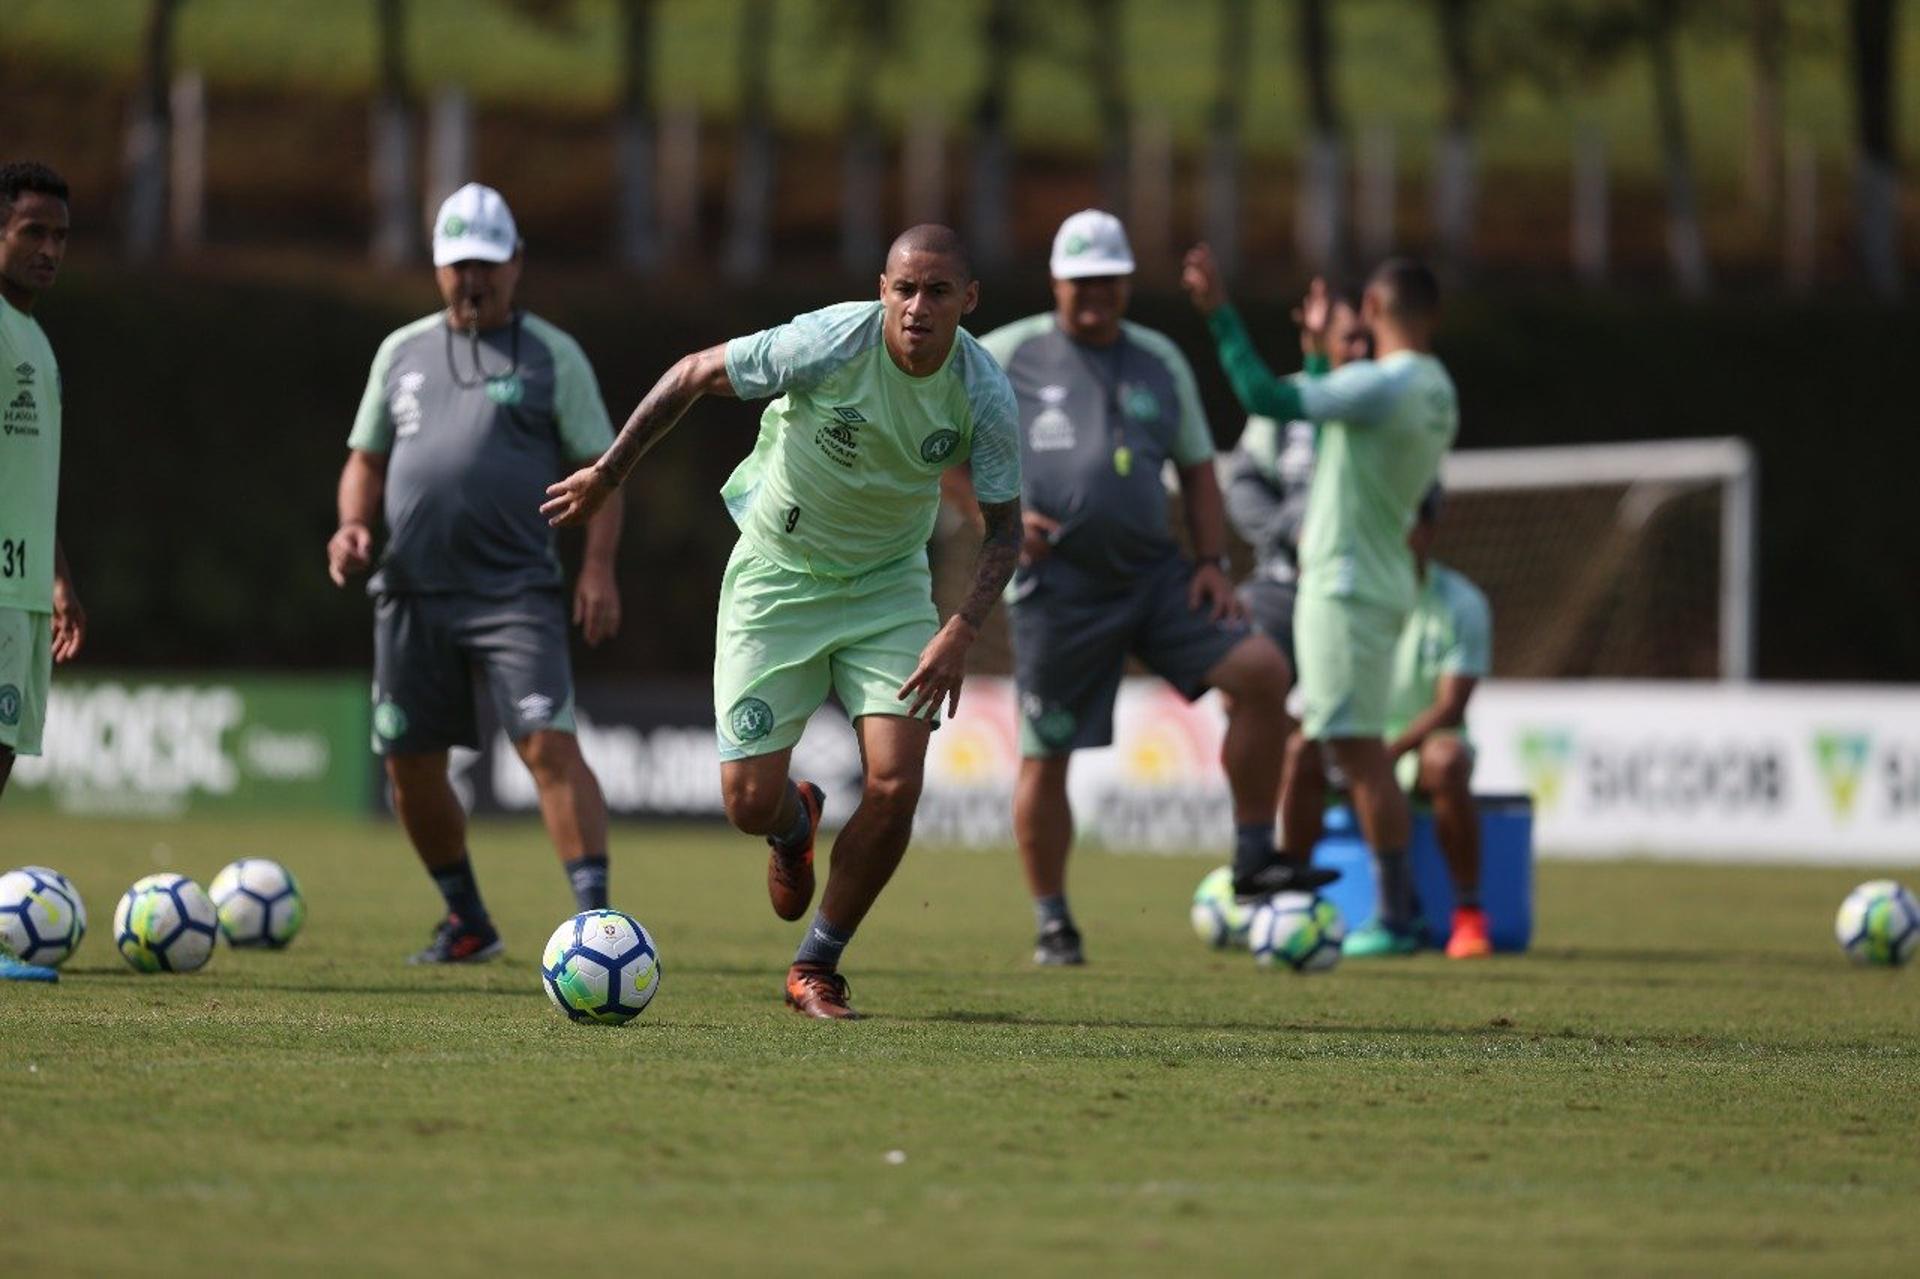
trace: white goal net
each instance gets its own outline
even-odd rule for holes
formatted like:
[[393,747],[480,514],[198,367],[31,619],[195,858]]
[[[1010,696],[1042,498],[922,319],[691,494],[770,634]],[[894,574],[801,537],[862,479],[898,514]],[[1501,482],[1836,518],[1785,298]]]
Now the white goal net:
[[1447,458],[1443,474],[1448,500],[1434,555],[1472,578],[1488,595],[1494,615],[1494,674],[1508,678],[1752,678],[1757,468],[1750,447],[1740,439],[1722,438],[1625,444],[1459,451]]

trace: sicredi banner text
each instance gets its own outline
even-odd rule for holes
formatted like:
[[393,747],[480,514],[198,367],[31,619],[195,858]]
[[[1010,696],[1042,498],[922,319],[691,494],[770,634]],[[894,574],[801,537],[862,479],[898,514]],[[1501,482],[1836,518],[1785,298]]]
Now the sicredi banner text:
[[[1473,696],[1469,724],[1478,755],[1476,790],[1534,796],[1536,846],[1543,855],[1636,855],[1810,862],[1920,864],[1920,690],[1657,683],[1488,681]],[[1228,849],[1232,834],[1227,786],[1218,758],[1225,721],[1215,695],[1190,705],[1159,680],[1127,679],[1116,704],[1114,746],[1076,755],[1069,781],[1079,839],[1115,848],[1169,852]],[[617,816],[687,819],[721,816],[710,704],[696,685],[597,685],[582,686],[579,697],[580,739]],[[915,837],[926,844],[1005,847],[1012,839],[1011,806],[1019,759],[1019,706],[1012,681],[976,677],[965,684],[959,714],[932,735]],[[859,758],[853,730],[830,705],[815,717],[796,750],[794,771],[827,787],[829,825],[843,821],[859,798]],[[455,781],[479,811],[531,813],[538,807],[532,784],[504,735],[494,734],[481,754],[455,753]]]
[[69,679],[62,675],[52,682],[42,754],[16,760],[5,803],[85,814],[168,817],[217,811],[365,813],[369,791],[365,764],[369,709],[364,680],[336,677],[319,678],[118,676]]

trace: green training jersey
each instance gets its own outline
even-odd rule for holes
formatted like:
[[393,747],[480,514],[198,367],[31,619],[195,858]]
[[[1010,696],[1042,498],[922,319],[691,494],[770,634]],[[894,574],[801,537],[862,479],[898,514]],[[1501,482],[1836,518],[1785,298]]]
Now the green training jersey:
[[1021,486],[1017,417],[1012,390],[997,364],[971,335],[961,329],[941,369],[925,377],[913,377],[893,362],[884,345],[880,301],[834,305],[727,344],[724,362],[734,393],[743,399],[777,396],[764,412],[756,445],[723,487],[722,496],[745,538],[761,556],[788,570],[834,577],[854,577],[924,549],[938,514],[940,471],[971,460],[975,491],[983,504],[1018,499]]
[[1363,600],[1402,610],[1411,608],[1416,594],[1414,562],[1405,540],[1422,497],[1437,478],[1441,460],[1457,434],[1459,413],[1455,388],[1442,363],[1431,355],[1402,350],[1379,360],[1355,361],[1322,377],[1306,374],[1276,378],[1258,357],[1240,319],[1231,307],[1220,307],[1209,319],[1224,370],[1246,409],[1280,419],[1303,418],[1321,425],[1317,456],[1300,543],[1300,592]]
[[1401,633],[1393,657],[1393,673],[1386,736],[1395,738],[1435,701],[1441,676],[1484,678],[1491,669],[1491,613],[1485,596],[1466,576],[1439,563],[1430,563],[1413,609]]
[[35,612],[51,613],[62,418],[61,388],[57,363],[46,336],[35,318],[0,299],[0,436],[0,605]]

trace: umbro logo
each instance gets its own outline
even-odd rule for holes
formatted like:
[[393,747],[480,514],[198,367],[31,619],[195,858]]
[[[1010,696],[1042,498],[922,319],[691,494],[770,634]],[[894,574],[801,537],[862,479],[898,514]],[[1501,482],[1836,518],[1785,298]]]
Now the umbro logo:
[[854,408],[850,406],[835,406],[832,411],[843,423],[852,424],[867,424],[867,420]]
[[33,365],[27,362],[22,362],[13,369],[18,381],[23,386],[31,386],[36,372]]

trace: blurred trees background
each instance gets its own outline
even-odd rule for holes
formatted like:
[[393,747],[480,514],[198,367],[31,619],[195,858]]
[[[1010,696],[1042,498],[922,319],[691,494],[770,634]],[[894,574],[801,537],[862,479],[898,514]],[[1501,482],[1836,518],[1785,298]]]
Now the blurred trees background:
[[[1920,203],[1901,153],[1920,125],[1920,30],[1892,0],[942,0],[6,0],[0,59],[0,153],[48,159],[75,183],[76,237],[67,275],[41,311],[62,358],[69,407],[63,533],[94,610],[98,662],[351,667],[367,659],[366,604],[327,586],[320,566],[346,428],[379,337],[437,304],[424,259],[427,212],[452,181],[473,176],[505,190],[530,244],[525,301],[583,340],[617,420],[678,353],[871,288],[878,246],[904,221],[941,217],[969,234],[988,285],[976,331],[1046,306],[1045,250],[1060,217],[1099,202],[1129,215],[1142,268],[1137,316],[1187,345],[1223,443],[1241,420],[1172,281],[1176,251],[1195,237],[1217,242],[1277,363],[1293,350],[1286,305],[1313,268],[1352,274],[1389,247],[1428,253],[1446,266],[1454,297],[1443,351],[1464,388],[1463,447],[1720,434],[1754,440],[1763,473],[1760,673],[1772,677],[1912,679],[1920,640],[1920,545],[1901,522],[1895,484],[1920,466],[1902,372],[1920,338],[1909,275],[1920,254]],[[635,483],[622,568],[630,625],[587,669],[704,674],[719,565],[733,534],[713,491],[752,438],[753,407],[704,405]]]

